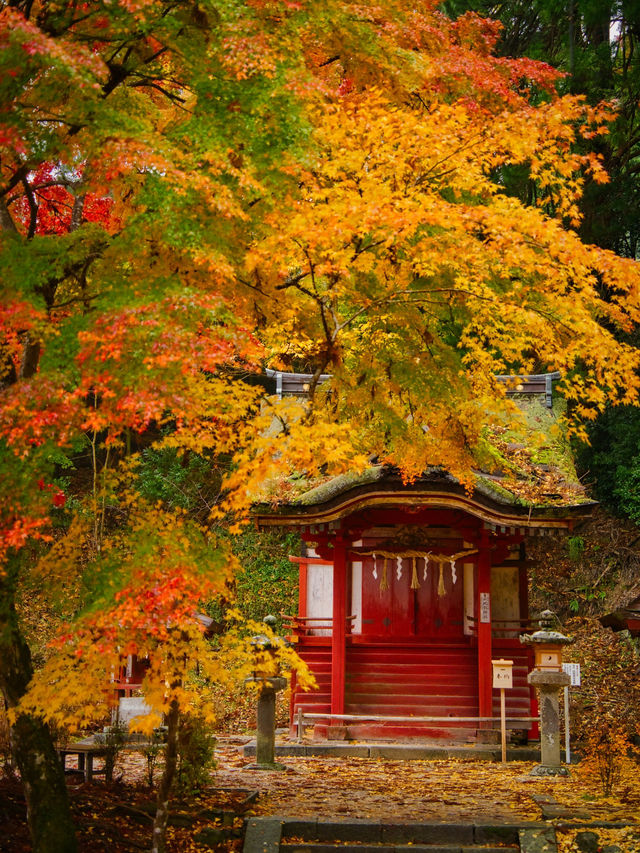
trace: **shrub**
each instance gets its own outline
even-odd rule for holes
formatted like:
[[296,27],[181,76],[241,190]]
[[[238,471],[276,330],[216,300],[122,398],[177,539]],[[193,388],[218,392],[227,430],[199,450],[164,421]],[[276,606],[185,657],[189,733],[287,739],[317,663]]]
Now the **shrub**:
[[585,757],[581,764],[580,773],[599,782],[603,795],[610,796],[619,782],[625,778],[633,779],[637,778],[638,768],[627,733],[625,728],[612,719],[603,719],[597,728],[591,731],[586,739],[585,748]]
[[127,742],[128,738],[128,730],[126,724],[116,721],[114,724],[106,728],[103,733],[98,739],[104,743],[106,747],[105,762],[105,781],[109,783],[113,781],[113,773],[119,757]]
[[184,715],[181,721],[178,737],[178,755],[176,773],[176,791],[182,797],[194,795],[204,788],[210,781],[210,772],[215,768],[215,741],[210,728],[201,716],[195,715]]

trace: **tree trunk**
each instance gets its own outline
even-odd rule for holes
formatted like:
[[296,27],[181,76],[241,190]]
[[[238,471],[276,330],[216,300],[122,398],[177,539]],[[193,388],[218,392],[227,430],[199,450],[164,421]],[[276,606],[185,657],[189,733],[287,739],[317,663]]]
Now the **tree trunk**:
[[[63,770],[47,725],[36,718],[21,713],[11,728],[11,746],[14,759],[19,769],[26,799],[28,822],[34,853],[76,853],[77,845]],[[26,690],[33,673],[30,651],[20,632],[14,602],[15,587],[10,567],[6,567],[7,574],[0,574],[0,684],[8,709],[15,708]]]
[[177,763],[179,719],[180,715],[178,702],[174,699],[171,703],[169,712],[166,719],[167,729],[167,740],[165,754],[165,768],[158,789],[157,806],[153,829],[153,837],[151,853],[164,853],[166,845],[166,832],[169,810],[169,798]]

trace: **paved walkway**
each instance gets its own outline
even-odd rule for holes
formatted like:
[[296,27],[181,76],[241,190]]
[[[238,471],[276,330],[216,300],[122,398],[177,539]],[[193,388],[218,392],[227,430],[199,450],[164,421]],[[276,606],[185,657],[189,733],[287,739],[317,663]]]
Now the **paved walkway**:
[[305,743],[300,745],[280,739],[276,759],[286,767],[283,771],[256,770],[250,767],[255,752],[250,742],[219,743],[220,763],[216,774],[219,784],[254,788],[262,792],[255,808],[257,815],[282,821],[365,821],[380,825],[385,823],[442,824],[465,826],[493,825],[524,826],[533,824],[551,827],[558,832],[558,853],[580,852],[574,841],[580,833],[591,832],[601,839],[604,831],[612,832],[611,841],[624,839],[617,852],[613,846],[610,853],[640,853],[637,836],[640,811],[640,793],[627,792],[617,801],[598,796],[595,780],[586,778],[581,768],[573,768],[570,777],[544,778],[529,776],[536,754],[519,747],[509,751],[507,764],[500,764],[498,751],[494,747],[445,744],[340,743]]

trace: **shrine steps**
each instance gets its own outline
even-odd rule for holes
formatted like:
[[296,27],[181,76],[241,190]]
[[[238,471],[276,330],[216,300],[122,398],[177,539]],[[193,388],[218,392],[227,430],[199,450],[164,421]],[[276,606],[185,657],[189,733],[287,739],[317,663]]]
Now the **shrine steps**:
[[[422,721],[367,720],[366,716],[381,717],[478,717],[478,677],[476,649],[467,643],[388,643],[376,640],[347,644],[345,667],[345,714],[361,716],[362,720],[341,721],[337,719],[313,720],[306,724],[315,724],[315,737],[347,739],[450,739],[462,741],[474,739],[479,724],[468,720]],[[316,677],[318,689],[306,692],[294,687],[291,705],[291,721],[293,727],[299,707],[311,715],[329,714],[331,709],[331,657],[330,638],[316,638],[313,645],[300,644],[298,651]],[[514,660],[512,689],[507,692],[507,716],[517,718],[530,716],[530,688],[527,682],[527,651],[514,648],[498,648],[495,653]],[[500,694],[495,690],[493,697],[493,717],[500,717]],[[527,729],[531,724],[520,722],[508,722],[508,728]]]
[[329,646],[311,646],[303,649],[298,647],[298,652],[309,668],[316,680],[317,688],[310,691],[304,691],[296,686],[292,692],[291,703],[291,719],[294,720],[299,707],[303,707],[306,713],[316,714],[329,713],[331,709],[331,651]]
[[[355,714],[371,714],[375,716],[408,716],[465,717],[476,716],[478,712],[477,667],[474,650],[467,647],[429,647],[357,646],[348,650],[345,692],[345,712]],[[349,726],[349,736],[359,739],[371,737],[389,739],[400,737],[423,738],[451,738],[453,728],[457,739],[465,738],[475,732],[476,726],[467,722],[364,722]]]

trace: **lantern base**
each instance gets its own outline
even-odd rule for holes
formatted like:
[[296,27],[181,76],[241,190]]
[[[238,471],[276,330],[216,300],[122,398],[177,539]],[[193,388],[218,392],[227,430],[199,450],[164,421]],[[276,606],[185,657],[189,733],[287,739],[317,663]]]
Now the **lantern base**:
[[538,765],[530,771],[528,775],[540,777],[559,776],[566,777],[570,776],[570,772],[566,767],[562,766]]

